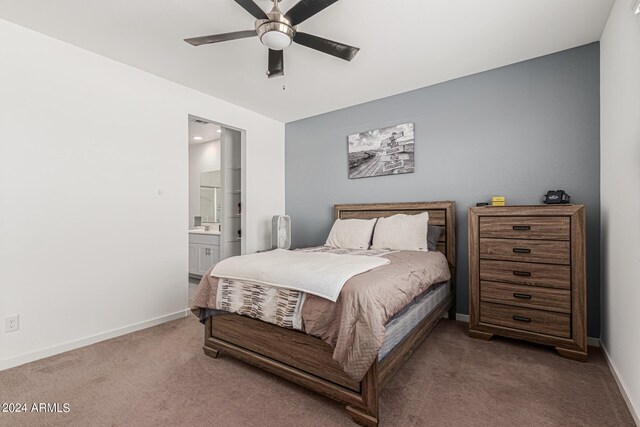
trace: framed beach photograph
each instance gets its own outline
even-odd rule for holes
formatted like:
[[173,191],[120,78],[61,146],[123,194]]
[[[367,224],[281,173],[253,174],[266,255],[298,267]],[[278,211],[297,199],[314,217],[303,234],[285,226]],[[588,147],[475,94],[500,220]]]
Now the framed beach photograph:
[[390,127],[362,132],[348,136],[349,179],[409,173],[414,172],[414,123],[406,123]]

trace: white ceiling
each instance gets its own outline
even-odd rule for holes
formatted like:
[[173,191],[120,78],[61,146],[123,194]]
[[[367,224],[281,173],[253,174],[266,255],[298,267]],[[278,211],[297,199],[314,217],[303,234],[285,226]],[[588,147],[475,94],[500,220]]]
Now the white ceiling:
[[[342,0],[301,24],[299,30],[359,47],[361,51],[351,63],[294,44],[285,51],[285,77],[270,79],[266,78],[267,50],[256,37],[195,48],[183,42],[182,38],[252,29],[254,18],[232,0],[0,0],[0,18],[19,24],[285,122],[291,121],[445,81],[599,40],[613,2],[607,0]],[[282,10],[287,11],[296,0],[281,0]],[[266,11],[271,6],[271,0],[256,0]]]
[[[193,117],[189,117],[189,145],[195,145],[220,139],[220,132],[221,128],[217,124],[209,122],[207,123],[201,123],[195,120],[203,120]],[[193,139],[198,138],[200,139]]]

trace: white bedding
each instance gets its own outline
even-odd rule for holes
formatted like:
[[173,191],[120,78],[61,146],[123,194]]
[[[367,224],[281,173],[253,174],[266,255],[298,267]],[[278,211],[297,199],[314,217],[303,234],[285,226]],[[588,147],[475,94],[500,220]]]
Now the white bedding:
[[358,219],[336,219],[332,227],[326,242],[325,246],[330,247],[365,250],[369,248],[373,232],[377,219],[366,220]]
[[218,263],[212,271],[211,276],[226,279],[296,290],[318,296],[334,302],[336,301],[344,284],[354,276],[390,263],[388,259],[375,256],[349,255],[318,252],[292,251],[277,249],[272,251],[228,258]]

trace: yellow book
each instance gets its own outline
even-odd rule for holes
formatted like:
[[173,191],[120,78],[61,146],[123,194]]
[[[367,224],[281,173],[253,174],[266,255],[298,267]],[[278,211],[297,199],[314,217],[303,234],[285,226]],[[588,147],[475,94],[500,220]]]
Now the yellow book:
[[492,206],[505,206],[505,197],[503,196],[496,196],[492,197]]

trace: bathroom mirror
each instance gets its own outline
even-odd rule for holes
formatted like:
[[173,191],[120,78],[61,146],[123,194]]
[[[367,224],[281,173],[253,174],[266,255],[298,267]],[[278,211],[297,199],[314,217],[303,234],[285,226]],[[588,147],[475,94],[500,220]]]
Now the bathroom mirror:
[[201,173],[200,180],[200,215],[202,218],[202,223],[219,223],[221,219],[221,197],[220,170],[215,171],[210,171]]

